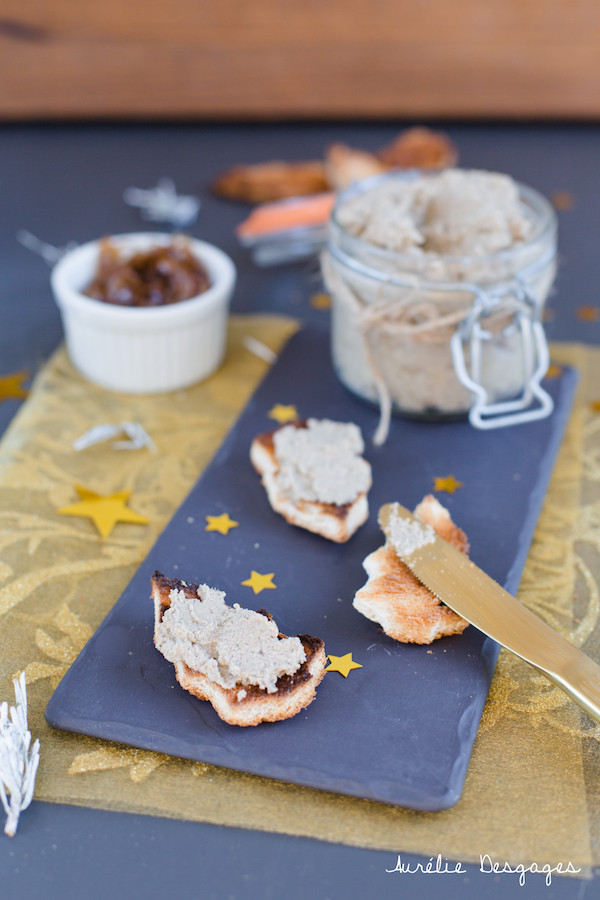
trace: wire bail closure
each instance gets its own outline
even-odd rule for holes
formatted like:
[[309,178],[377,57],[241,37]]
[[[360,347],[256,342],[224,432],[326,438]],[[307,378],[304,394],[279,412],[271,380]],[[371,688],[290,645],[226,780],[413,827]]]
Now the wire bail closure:
[[[480,430],[489,430],[542,419],[550,415],[555,407],[551,396],[541,387],[541,381],[549,367],[549,349],[539,314],[539,307],[521,278],[516,278],[511,286],[510,292],[514,297],[507,303],[503,296],[488,293],[471,284],[476,299],[469,314],[454,332],[450,341],[453,364],[457,379],[473,394],[474,402],[469,413],[469,420],[472,426]],[[492,339],[493,335],[482,327],[481,320],[497,309],[501,302],[504,309],[509,313],[509,306],[513,307],[513,319],[504,331],[516,329],[520,332],[524,373],[524,389],[522,395],[514,400],[490,403],[481,379],[482,357],[482,343]],[[468,344],[470,364],[468,372],[465,349]]]

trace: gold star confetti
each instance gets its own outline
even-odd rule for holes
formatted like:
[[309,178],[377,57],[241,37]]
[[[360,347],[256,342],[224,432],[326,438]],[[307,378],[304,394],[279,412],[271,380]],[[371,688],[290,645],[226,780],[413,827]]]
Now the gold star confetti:
[[340,657],[332,655],[328,655],[331,664],[327,667],[326,672],[338,672],[346,678],[352,669],[361,668],[364,666],[352,660],[352,653],[348,653],[345,655]]
[[557,378],[561,376],[563,371],[561,367],[554,364],[551,364],[548,369],[545,376],[546,378],[551,379]]
[[147,524],[149,520],[135,512],[126,506],[126,502],[132,492],[128,490],[121,491],[108,496],[102,496],[86,488],[76,485],[76,489],[82,501],[62,508],[57,511],[61,514],[91,518],[103,537],[107,537],[111,532],[117,522],[125,522],[137,524]]
[[293,405],[288,405],[276,404],[270,411],[268,414],[269,418],[276,420],[280,425],[298,419],[298,413],[296,407]]
[[600,400],[598,400],[591,403],[590,406],[591,411],[595,413],[600,413]]
[[577,318],[582,321],[591,322],[598,321],[600,318],[600,310],[594,306],[582,306],[577,309],[576,314]]
[[326,310],[331,308],[332,302],[331,297],[328,293],[320,292],[311,296],[310,301],[310,305],[314,308],[320,310]]
[[542,310],[542,322],[550,322],[554,321],[555,317],[555,311],[552,309],[547,307]]
[[29,393],[22,385],[22,382],[29,377],[29,372],[25,371],[19,372],[4,376],[0,376],[0,402],[9,399],[23,399],[27,397]]
[[224,513],[218,516],[214,516],[208,515],[205,517],[208,524],[206,525],[205,530],[206,532],[216,531],[223,535],[227,535],[230,530],[239,526],[238,522],[234,521],[230,518],[228,513]]
[[443,478],[439,477],[434,477],[434,491],[439,492],[444,491],[452,494],[459,488],[463,487],[463,483],[455,479],[454,475],[450,475]]
[[569,211],[573,208],[575,201],[574,195],[566,191],[557,191],[551,195],[551,201],[554,207],[559,211]]
[[256,595],[265,589],[275,589],[276,585],[272,581],[274,573],[265,574],[263,575],[253,570],[252,569],[250,578],[240,584],[244,586],[250,586]]

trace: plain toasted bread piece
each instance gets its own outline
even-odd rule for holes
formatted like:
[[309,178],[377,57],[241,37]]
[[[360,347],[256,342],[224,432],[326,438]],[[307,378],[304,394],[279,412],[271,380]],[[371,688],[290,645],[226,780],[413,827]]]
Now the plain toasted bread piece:
[[313,160],[302,162],[287,162],[275,160],[257,164],[235,166],[220,174],[212,185],[213,191],[221,196],[254,204],[275,201],[281,199],[320,193],[329,190],[323,160]]
[[[255,469],[261,476],[271,507],[285,518],[289,523],[325,537],[335,542],[346,542],[367,519],[369,512],[366,492],[359,493],[352,503],[341,505],[305,500],[294,501],[279,489],[276,477],[279,471],[279,464],[275,454],[273,435],[278,430],[260,434],[251,442],[250,459]],[[289,423],[298,428],[306,427],[304,421]]]
[[333,190],[340,191],[359,181],[387,171],[388,167],[384,164],[373,154],[367,151],[353,148],[341,143],[334,143],[327,146],[325,160],[325,170],[328,182]]
[[425,127],[414,127],[403,131],[388,145],[379,150],[376,155],[377,159],[386,167],[408,169],[421,169],[438,170],[455,166],[458,160],[458,151],[454,144],[445,133],[433,131]]
[[[445,605],[419,581],[397,555],[391,546],[387,543],[364,559],[363,565],[369,577],[365,585],[356,593],[353,604],[356,609],[368,618],[380,624],[384,632],[395,640],[408,643],[428,644],[440,637],[462,633],[469,623]],[[427,495],[414,512],[421,520],[432,526],[436,533],[463,553],[468,554],[469,547],[466,536],[452,521],[448,512],[433,495]]]
[[[209,701],[221,719],[232,725],[253,726],[263,722],[273,722],[292,717],[310,704],[315,696],[317,687],[324,675],[327,662],[322,639],[307,635],[298,635],[306,655],[306,660],[294,674],[281,676],[276,683],[277,691],[273,694],[255,685],[239,684],[229,690],[210,680],[207,676],[191,669],[182,662],[175,664],[176,679],[181,686],[199,699]],[[171,603],[169,594],[173,589],[183,591],[186,596],[198,598],[198,584],[171,579],[157,571],[151,577],[152,595],[155,611],[155,644],[157,639],[157,629]],[[271,620],[270,614],[264,610],[257,610]]]

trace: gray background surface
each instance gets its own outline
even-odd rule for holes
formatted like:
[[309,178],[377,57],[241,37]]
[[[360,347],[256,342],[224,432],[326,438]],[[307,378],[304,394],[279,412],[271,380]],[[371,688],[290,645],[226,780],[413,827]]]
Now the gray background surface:
[[[151,187],[163,175],[173,177],[180,192],[200,195],[204,207],[190,233],[216,243],[232,256],[240,273],[234,311],[272,310],[300,317],[326,329],[329,314],[311,309],[307,298],[320,287],[316,263],[262,271],[253,267],[233,236],[233,227],[246,216],[247,207],[211,197],[206,184],[226,165],[276,158],[299,159],[319,156],[326,142],[338,140],[373,149],[392,138],[401,125],[349,124],[119,126],[107,125],[2,126],[0,135],[0,375],[24,368],[35,372],[62,338],[59,318],[50,293],[47,265],[15,241],[16,230],[25,228],[54,245],[91,239],[100,235],[141,229],[137,212],[123,205],[121,195],[126,186]],[[427,875],[387,874],[396,865],[396,854],[363,850],[285,836],[34,802],[22,818],[16,839],[0,836],[0,897],[34,900],[38,898],[144,898],[154,900],[173,894],[182,900],[273,898],[277,900],[381,898],[511,898],[583,898],[600,896],[600,882],[557,878],[547,887],[542,876],[529,876],[521,889],[515,875],[489,875],[463,864],[464,874]],[[598,304],[600,213],[600,130],[597,126],[457,125],[445,128],[459,144],[462,166],[502,170],[548,194],[565,190],[575,195],[575,209],[560,214],[560,267],[556,293],[549,303],[555,317],[547,326],[549,338],[599,343],[600,323],[582,323],[574,316],[577,306]],[[19,406],[15,400],[0,404],[0,430],[4,429]],[[418,857],[401,855],[414,866]]]

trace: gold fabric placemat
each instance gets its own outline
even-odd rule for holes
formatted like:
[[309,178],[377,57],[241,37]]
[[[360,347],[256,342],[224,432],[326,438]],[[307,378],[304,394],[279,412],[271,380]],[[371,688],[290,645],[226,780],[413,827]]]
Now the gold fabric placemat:
[[[475,746],[462,799],[451,811],[422,813],[283,783],[54,730],[46,724],[42,713],[58,681],[116,600],[236,418],[268,367],[243,348],[242,337],[250,334],[277,350],[296,328],[296,323],[274,316],[231,317],[227,363],[211,379],[185,392],[146,398],[109,394],[87,383],[73,370],[62,348],[51,358],[0,445],[0,698],[12,698],[12,676],[24,669],[28,680],[30,727],[42,744],[36,799],[193,820],[307,836],[362,847],[414,852],[479,863],[480,853],[515,864],[570,862],[580,868],[600,860],[599,776],[591,764],[600,734],[586,719],[588,754],[583,754],[581,718],[578,708],[533,669],[503,651]],[[521,599],[560,631],[600,652],[596,628],[600,607],[596,578],[600,570],[600,488],[599,417],[587,412],[586,384],[582,402],[572,417],[532,547],[520,592]],[[131,507],[151,520],[148,526],[119,524],[108,539],[99,538],[90,520],[61,517],[56,509],[75,501],[75,482],[104,494],[131,488]],[[71,442],[94,424],[125,420],[140,421],[156,441],[159,453],[114,451],[106,443],[75,454]],[[600,350],[559,344],[552,356],[593,374],[600,371]],[[574,537],[593,549],[582,551],[584,586],[573,619]],[[588,429],[584,454],[587,506],[578,511],[583,425]]]

